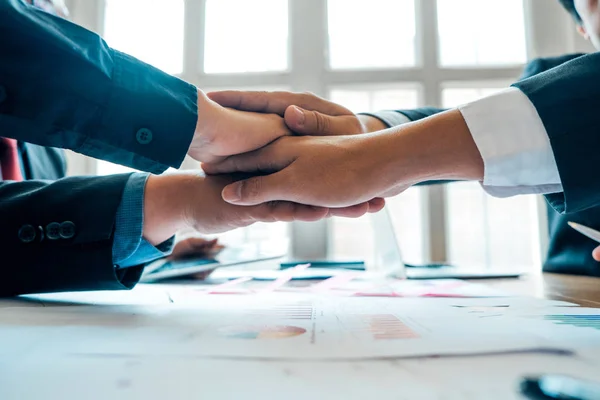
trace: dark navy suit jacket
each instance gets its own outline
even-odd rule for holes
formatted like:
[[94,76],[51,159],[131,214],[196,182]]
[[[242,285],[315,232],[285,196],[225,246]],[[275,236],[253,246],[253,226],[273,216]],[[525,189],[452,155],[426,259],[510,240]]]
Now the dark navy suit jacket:
[[[589,89],[585,88],[572,77],[565,75],[564,79],[554,79],[559,70],[564,74],[575,73],[584,77],[593,72],[581,66],[581,60],[591,57],[581,54],[574,54],[551,58],[536,59],[527,65],[518,83],[514,85],[524,91],[534,103],[549,133],[565,193],[548,195],[549,204],[548,210],[550,242],[544,270],[551,272],[600,276],[600,264],[592,259],[591,252],[599,244],[570,228],[566,222],[573,221],[600,230],[600,207],[594,206],[600,199],[599,194],[589,189],[591,180],[600,182],[600,166],[591,164],[600,157],[600,107],[597,99],[595,101]],[[410,110],[397,110],[413,121],[427,117],[445,110],[429,107]],[[565,106],[559,99],[564,95],[564,91],[580,91],[582,98],[573,106]],[[597,90],[595,96],[600,99],[600,88],[596,79],[588,85]],[[590,127],[591,108],[595,108],[592,120],[596,119],[596,124]],[[563,122],[565,114],[572,125]],[[600,183],[593,185],[600,189]],[[544,99],[542,95],[547,95],[549,99]],[[580,156],[584,159],[576,161]]]
[[[598,243],[580,234],[568,226],[569,221],[577,222],[596,229],[600,229],[600,207],[596,206],[587,208],[583,207],[578,208],[575,204],[572,212],[561,214],[552,207],[548,207],[548,212],[550,240],[547,258],[544,264],[544,271],[600,276],[600,264],[591,258],[591,253]],[[553,58],[537,60],[529,64],[525,70],[522,79],[535,76],[572,60],[580,58],[582,54],[576,54]],[[570,190],[570,179],[563,162],[564,152],[576,146],[574,142],[568,147],[564,147],[561,141],[554,140],[553,149],[558,164],[561,159],[563,169],[559,168],[564,187],[566,192]],[[563,195],[548,195],[550,203],[556,205],[560,211],[565,211],[563,204],[564,199]],[[598,180],[600,175],[597,175],[598,168],[593,168],[586,172],[588,180]],[[569,108],[561,111],[563,113],[570,113],[576,120],[578,110]],[[600,124],[591,131],[586,132],[588,136],[596,136],[600,129]],[[580,136],[585,135],[585,131],[573,134],[570,140],[577,141]],[[570,158],[577,157],[576,151]],[[551,121],[545,121],[546,125],[550,125]]]
[[[20,0],[0,0],[0,136],[17,139],[23,152],[23,164],[27,182],[0,182],[0,296],[60,291],[123,289],[133,287],[141,275],[142,267],[115,269],[112,255],[116,215],[129,174],[100,177],[72,177],[60,179],[64,174],[64,160],[61,152],[50,147],[70,149],[97,158],[118,163],[151,173],[161,173],[169,167],[179,167],[188,149],[197,121],[197,88],[111,48],[97,35],[68,21],[34,8]],[[74,234],[48,238],[48,226],[74,225]]]
[[[66,166],[64,152],[59,149],[18,142],[26,182],[0,182],[0,212],[2,223],[0,231],[0,261],[2,276],[0,280],[0,296],[9,296],[27,293],[91,290],[124,289],[133,287],[141,275],[143,267],[116,270],[112,261],[112,249],[115,217],[129,174],[101,177],[77,177],[65,178]],[[71,239],[48,240],[44,235],[45,227],[52,222],[62,223],[66,221],[74,222],[76,235]],[[37,230],[35,242],[25,244],[19,237],[19,229],[25,225],[32,226]]]

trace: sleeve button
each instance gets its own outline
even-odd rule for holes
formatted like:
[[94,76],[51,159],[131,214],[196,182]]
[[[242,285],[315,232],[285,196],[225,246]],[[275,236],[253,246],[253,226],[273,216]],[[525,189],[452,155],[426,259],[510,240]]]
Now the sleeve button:
[[146,128],[142,128],[137,131],[136,135],[136,139],[140,144],[145,145],[150,143],[153,139],[153,135],[152,131]]
[[74,223],[70,221],[64,221],[60,226],[60,237],[63,239],[70,239],[74,237],[75,235],[75,227],[76,227]]
[[60,229],[61,227],[59,223],[54,222],[49,224],[46,227],[46,236],[48,240],[56,240],[60,238]]
[[30,243],[34,241],[36,237],[36,229],[31,225],[24,225],[19,229],[18,236],[19,240],[23,243]]

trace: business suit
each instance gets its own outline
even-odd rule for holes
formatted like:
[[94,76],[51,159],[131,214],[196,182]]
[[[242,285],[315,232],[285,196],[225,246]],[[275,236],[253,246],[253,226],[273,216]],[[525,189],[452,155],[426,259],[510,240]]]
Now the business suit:
[[[18,0],[0,0],[0,35],[5,39],[0,42],[0,136],[20,141],[24,182],[0,182],[0,261],[2,276],[0,280],[0,297],[39,292],[124,289],[134,287],[144,269],[137,262],[124,268],[117,267],[114,252],[122,203],[134,176],[137,190],[124,211],[134,208],[140,233],[144,176],[127,174],[103,177],[73,177],[56,180],[64,175],[64,159],[60,151],[35,145],[68,148],[95,157],[116,162],[149,172],[160,173],[171,166],[178,167],[186,153],[197,121],[197,93],[195,87],[159,71],[133,58],[109,48],[98,36],[65,20],[36,9]],[[140,247],[141,232],[134,242],[134,252]]]
[[[568,226],[568,221],[578,222],[600,230],[600,207],[592,207],[586,208],[578,206],[578,202],[575,207],[577,211],[567,214],[561,214],[549,205],[547,211],[549,222],[549,229],[550,239],[547,257],[544,264],[544,270],[548,272],[554,272],[600,276],[600,264],[592,259],[591,252],[597,246],[596,242],[578,233]],[[552,58],[536,59],[527,65],[520,79],[523,83],[514,84],[518,87],[523,85],[527,88],[532,88],[531,92],[536,93],[530,80],[532,78],[585,56],[581,54],[573,54]],[[411,110],[397,110],[410,120],[415,121],[435,114],[444,111],[443,109],[428,107]],[[568,143],[559,136],[554,143],[554,151],[562,158],[572,158],[572,154],[565,154],[571,149],[577,146],[573,143]],[[548,201],[561,211],[565,210],[563,204],[564,198],[562,194],[551,194]],[[391,125],[389,118],[385,118],[382,114],[375,113],[371,115],[381,119],[386,125]],[[586,172],[586,179],[597,179],[597,174],[590,176],[593,170]],[[540,85],[545,83],[543,74],[540,79],[536,78],[536,84]],[[545,106],[546,102],[539,97],[539,103]],[[569,110],[559,110],[558,114],[565,114]],[[577,120],[577,113],[573,112],[573,119]],[[587,131],[587,136],[594,136]],[[555,93],[550,97],[558,97]],[[576,186],[573,190],[580,190]],[[582,177],[573,177],[578,180]],[[567,183],[566,190],[570,189]]]

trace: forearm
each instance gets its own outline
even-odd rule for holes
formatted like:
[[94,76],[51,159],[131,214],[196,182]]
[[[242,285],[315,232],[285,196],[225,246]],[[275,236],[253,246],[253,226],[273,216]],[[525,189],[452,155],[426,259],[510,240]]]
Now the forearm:
[[477,146],[461,113],[457,110],[451,110],[423,120],[390,129],[376,134],[380,143],[378,152],[385,154],[382,158],[388,161],[388,167],[382,170],[388,171],[390,176],[395,176],[391,186],[402,183],[409,183],[414,184],[431,180],[483,180],[484,172],[484,164]]

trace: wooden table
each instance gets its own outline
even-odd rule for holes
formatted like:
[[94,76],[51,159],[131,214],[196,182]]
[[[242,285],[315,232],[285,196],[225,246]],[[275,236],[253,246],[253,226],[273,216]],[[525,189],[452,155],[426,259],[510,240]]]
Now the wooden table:
[[585,307],[600,308],[600,278],[559,274],[547,273],[530,275],[517,279],[499,279],[486,281],[482,281],[482,283],[516,294],[533,296],[541,298],[566,301],[578,304]]

